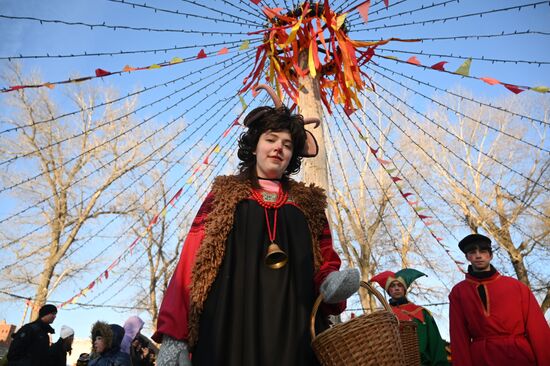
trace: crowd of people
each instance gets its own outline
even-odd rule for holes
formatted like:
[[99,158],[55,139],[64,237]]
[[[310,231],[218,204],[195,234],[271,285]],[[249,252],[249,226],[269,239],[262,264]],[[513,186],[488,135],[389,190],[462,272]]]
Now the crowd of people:
[[[98,321],[93,324],[90,335],[92,346],[90,352],[80,354],[75,366],[154,366],[156,362],[156,349],[147,338],[140,333],[144,323],[138,316],[132,316],[125,322],[124,326]],[[67,355],[71,355],[74,336],[74,330],[66,325],[61,326],[59,339],[54,343],[50,343],[50,334],[56,333],[51,325],[55,320],[57,313],[57,308],[50,303],[40,307],[38,319],[25,325],[12,335],[12,341],[5,359],[5,365],[10,366],[67,366]]]
[[[327,199],[322,188],[293,181],[289,176],[300,171],[302,159],[317,156],[318,146],[312,133],[304,128],[306,124],[320,122],[314,119],[306,119],[283,106],[273,89],[261,85],[274,100],[275,107],[264,106],[252,110],[243,121],[247,128],[238,141],[239,172],[235,175],[217,177],[193,222],[184,244],[180,258],[163,299],[153,340],[161,344],[156,361],[157,366],[307,366],[319,365],[310,343],[310,314],[315,300],[321,295],[323,303],[315,321],[317,333],[329,328],[329,315],[340,314],[345,308],[347,299],[359,289],[360,278],[358,269],[340,269],[341,260],[334,249],[326,215]],[[479,234],[470,234],[460,241],[459,246],[470,263],[465,280],[456,285],[450,293],[450,337],[453,366],[550,366],[550,329],[535,298],[527,286],[512,278],[502,275],[491,265],[492,255],[491,239]],[[448,365],[450,361],[434,318],[428,310],[407,300],[407,292],[412,282],[425,275],[420,271],[408,268],[396,272],[386,271],[372,278],[389,294],[392,309],[398,319],[416,322],[422,365]],[[124,326],[97,322],[92,329],[93,352],[82,359],[79,365],[100,366],[150,365],[156,362],[138,335],[144,322],[131,317]],[[55,348],[48,345],[48,333],[53,333],[50,325],[55,317],[56,308],[46,304],[40,311],[40,319],[17,332],[14,340],[26,338],[25,332],[33,332],[34,352],[26,355],[32,366]],[[57,352],[70,351],[69,330],[55,343]],[[10,349],[8,365],[17,365],[15,353]]]

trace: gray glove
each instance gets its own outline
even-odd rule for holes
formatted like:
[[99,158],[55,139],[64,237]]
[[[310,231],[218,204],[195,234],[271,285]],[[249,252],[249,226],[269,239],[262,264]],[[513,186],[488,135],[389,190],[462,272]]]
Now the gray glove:
[[192,366],[191,360],[189,359],[189,355],[188,346],[186,342],[175,339],[166,335],[163,335],[163,340],[158,353],[156,365],[159,366]]
[[351,268],[340,271],[336,271],[329,274],[320,286],[320,291],[323,296],[325,303],[334,304],[345,300],[358,291],[360,284],[360,275],[358,269]]

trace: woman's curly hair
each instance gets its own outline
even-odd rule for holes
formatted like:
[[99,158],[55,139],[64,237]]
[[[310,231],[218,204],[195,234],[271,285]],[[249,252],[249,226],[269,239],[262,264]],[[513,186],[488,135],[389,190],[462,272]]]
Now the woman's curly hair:
[[248,128],[247,132],[242,133],[238,142],[239,148],[238,153],[238,157],[241,161],[239,164],[239,175],[243,178],[251,180],[253,186],[258,187],[256,168],[256,155],[254,155],[261,134],[267,131],[272,131],[277,132],[286,130],[290,133],[293,145],[293,152],[288,166],[281,179],[283,183],[288,182],[289,175],[299,172],[302,158],[299,153],[304,149],[306,138],[303,116],[299,114],[292,114],[290,110],[284,106],[277,108],[263,106],[252,110],[245,118],[244,123]]

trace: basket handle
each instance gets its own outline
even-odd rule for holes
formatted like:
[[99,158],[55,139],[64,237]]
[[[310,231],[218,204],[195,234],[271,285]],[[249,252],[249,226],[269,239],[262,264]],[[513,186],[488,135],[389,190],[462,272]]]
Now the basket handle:
[[[382,304],[385,309],[389,312],[393,314],[393,312],[390,305],[379,291],[374,288],[371,284],[364,281],[361,281],[359,286],[364,288],[376,297]],[[310,327],[311,337],[312,341],[316,336],[315,327],[315,322],[316,314],[321,303],[323,299],[323,295],[319,294],[314,304],[310,318]]]

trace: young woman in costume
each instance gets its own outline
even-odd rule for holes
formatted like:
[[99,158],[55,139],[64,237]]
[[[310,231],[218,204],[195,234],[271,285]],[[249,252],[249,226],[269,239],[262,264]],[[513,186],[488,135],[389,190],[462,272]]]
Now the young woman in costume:
[[190,357],[194,366],[317,365],[316,360],[310,345],[309,318],[314,301],[320,292],[325,296],[325,305],[318,323],[327,326],[327,315],[341,313],[345,307],[345,299],[358,290],[360,273],[356,270],[339,271],[340,259],[334,250],[326,216],[326,196],[321,188],[296,182],[288,177],[299,171],[302,158],[316,156],[318,148],[315,138],[303,126],[309,122],[282,105],[270,87],[258,86],[267,90],[275,102],[275,107],[262,106],[251,111],[243,121],[248,130],[240,136],[238,156],[241,161],[237,175],[216,178],[192,225],[183,247],[181,257],[164,297],[153,339],[162,344],[156,365],[191,365]]

